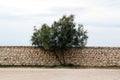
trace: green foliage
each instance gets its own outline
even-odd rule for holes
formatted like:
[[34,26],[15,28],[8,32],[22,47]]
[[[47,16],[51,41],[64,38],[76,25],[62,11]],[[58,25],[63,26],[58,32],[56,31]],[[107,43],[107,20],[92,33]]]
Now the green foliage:
[[[79,24],[76,28],[76,24],[74,22],[74,15],[69,15],[71,16],[64,16],[60,19],[59,20],[54,22],[50,27],[47,24],[43,24],[41,28],[39,29],[35,29],[33,34],[32,37],[31,42],[32,40],[32,45],[35,45],[45,50],[48,50],[54,52],[54,53],[56,56],[56,57],[60,63],[65,65],[66,64],[65,62],[64,55],[64,50],[65,52],[68,48],[75,47],[84,47],[86,45],[88,36],[87,35],[87,31],[85,31],[83,25],[81,25]],[[59,54],[62,54],[63,60],[64,61],[61,61],[59,57]],[[63,64],[62,62],[63,62],[64,62]]]

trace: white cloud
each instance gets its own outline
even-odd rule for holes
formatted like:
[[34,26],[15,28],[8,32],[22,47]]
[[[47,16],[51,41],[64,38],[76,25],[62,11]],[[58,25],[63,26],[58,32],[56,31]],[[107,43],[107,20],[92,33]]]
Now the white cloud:
[[0,2],[0,5],[3,9],[4,7],[4,11],[5,9],[7,13],[8,10],[9,13],[18,15],[23,14],[21,15],[26,14],[30,14],[43,13],[47,12],[47,6],[45,6],[43,2],[43,5],[42,3],[30,0],[4,0]]
[[38,0],[1,0],[0,3],[0,8],[2,8],[12,14],[20,15],[31,14],[35,14],[46,13],[50,13],[50,9],[54,8],[55,7],[62,7],[60,6],[67,7],[72,7],[81,6],[85,6],[83,4],[79,4],[77,0],[70,0],[72,1],[66,0],[59,0],[61,1],[57,0],[42,0],[44,1]]

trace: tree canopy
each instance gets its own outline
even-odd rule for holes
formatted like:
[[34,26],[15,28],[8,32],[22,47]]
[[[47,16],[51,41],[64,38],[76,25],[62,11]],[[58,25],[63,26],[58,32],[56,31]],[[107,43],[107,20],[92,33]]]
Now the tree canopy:
[[[77,27],[75,22],[74,24],[74,15],[67,16],[65,15],[57,21],[54,21],[52,25],[50,26],[46,25],[48,24],[43,24],[40,29],[36,29],[35,27],[34,32],[31,39],[32,43],[32,45],[34,45],[41,48],[45,50],[48,50],[53,52],[60,63],[61,64],[67,65],[66,64],[64,56],[66,50],[70,48],[77,47],[81,47],[81,48],[85,46],[87,43],[88,36],[87,35],[87,31],[85,30],[84,29],[83,25],[79,24],[78,25]],[[59,55],[60,54],[61,54],[63,59],[62,60],[63,60],[62,62],[60,58]]]

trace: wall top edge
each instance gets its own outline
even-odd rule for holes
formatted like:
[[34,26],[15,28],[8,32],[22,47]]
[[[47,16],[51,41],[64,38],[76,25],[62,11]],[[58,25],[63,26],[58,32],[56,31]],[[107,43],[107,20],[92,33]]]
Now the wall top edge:
[[18,48],[22,48],[20,47],[27,48],[31,48],[36,46],[0,46],[0,48],[16,48],[14,47]]
[[[35,46],[0,46],[0,48],[35,48]],[[99,47],[93,46],[87,46],[84,48],[92,48],[96,49],[97,48],[101,49],[106,48],[116,48],[120,49],[120,47],[103,47],[99,46],[101,47],[97,46]],[[72,47],[75,48],[81,48],[79,47]]]

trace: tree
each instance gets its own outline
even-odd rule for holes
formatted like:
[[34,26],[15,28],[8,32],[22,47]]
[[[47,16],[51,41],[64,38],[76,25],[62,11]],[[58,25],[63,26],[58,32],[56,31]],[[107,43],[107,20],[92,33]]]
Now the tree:
[[[64,16],[60,19],[58,21],[54,21],[54,22],[51,26],[50,28],[47,24],[43,24],[41,28],[39,29],[34,29],[35,31],[32,36],[31,42],[32,40],[32,45],[35,45],[45,50],[48,50],[53,52],[56,57],[56,59],[61,63],[59,64],[67,65],[65,59],[64,54],[65,56],[65,51],[69,49],[70,48],[77,47],[81,47],[81,48],[85,46],[87,43],[88,36],[87,35],[87,31],[85,30],[84,29],[83,25],[81,25],[79,24],[76,28],[76,24],[74,22],[74,15],[66,16],[66,15]],[[62,58],[61,60],[60,56],[61,54]]]

